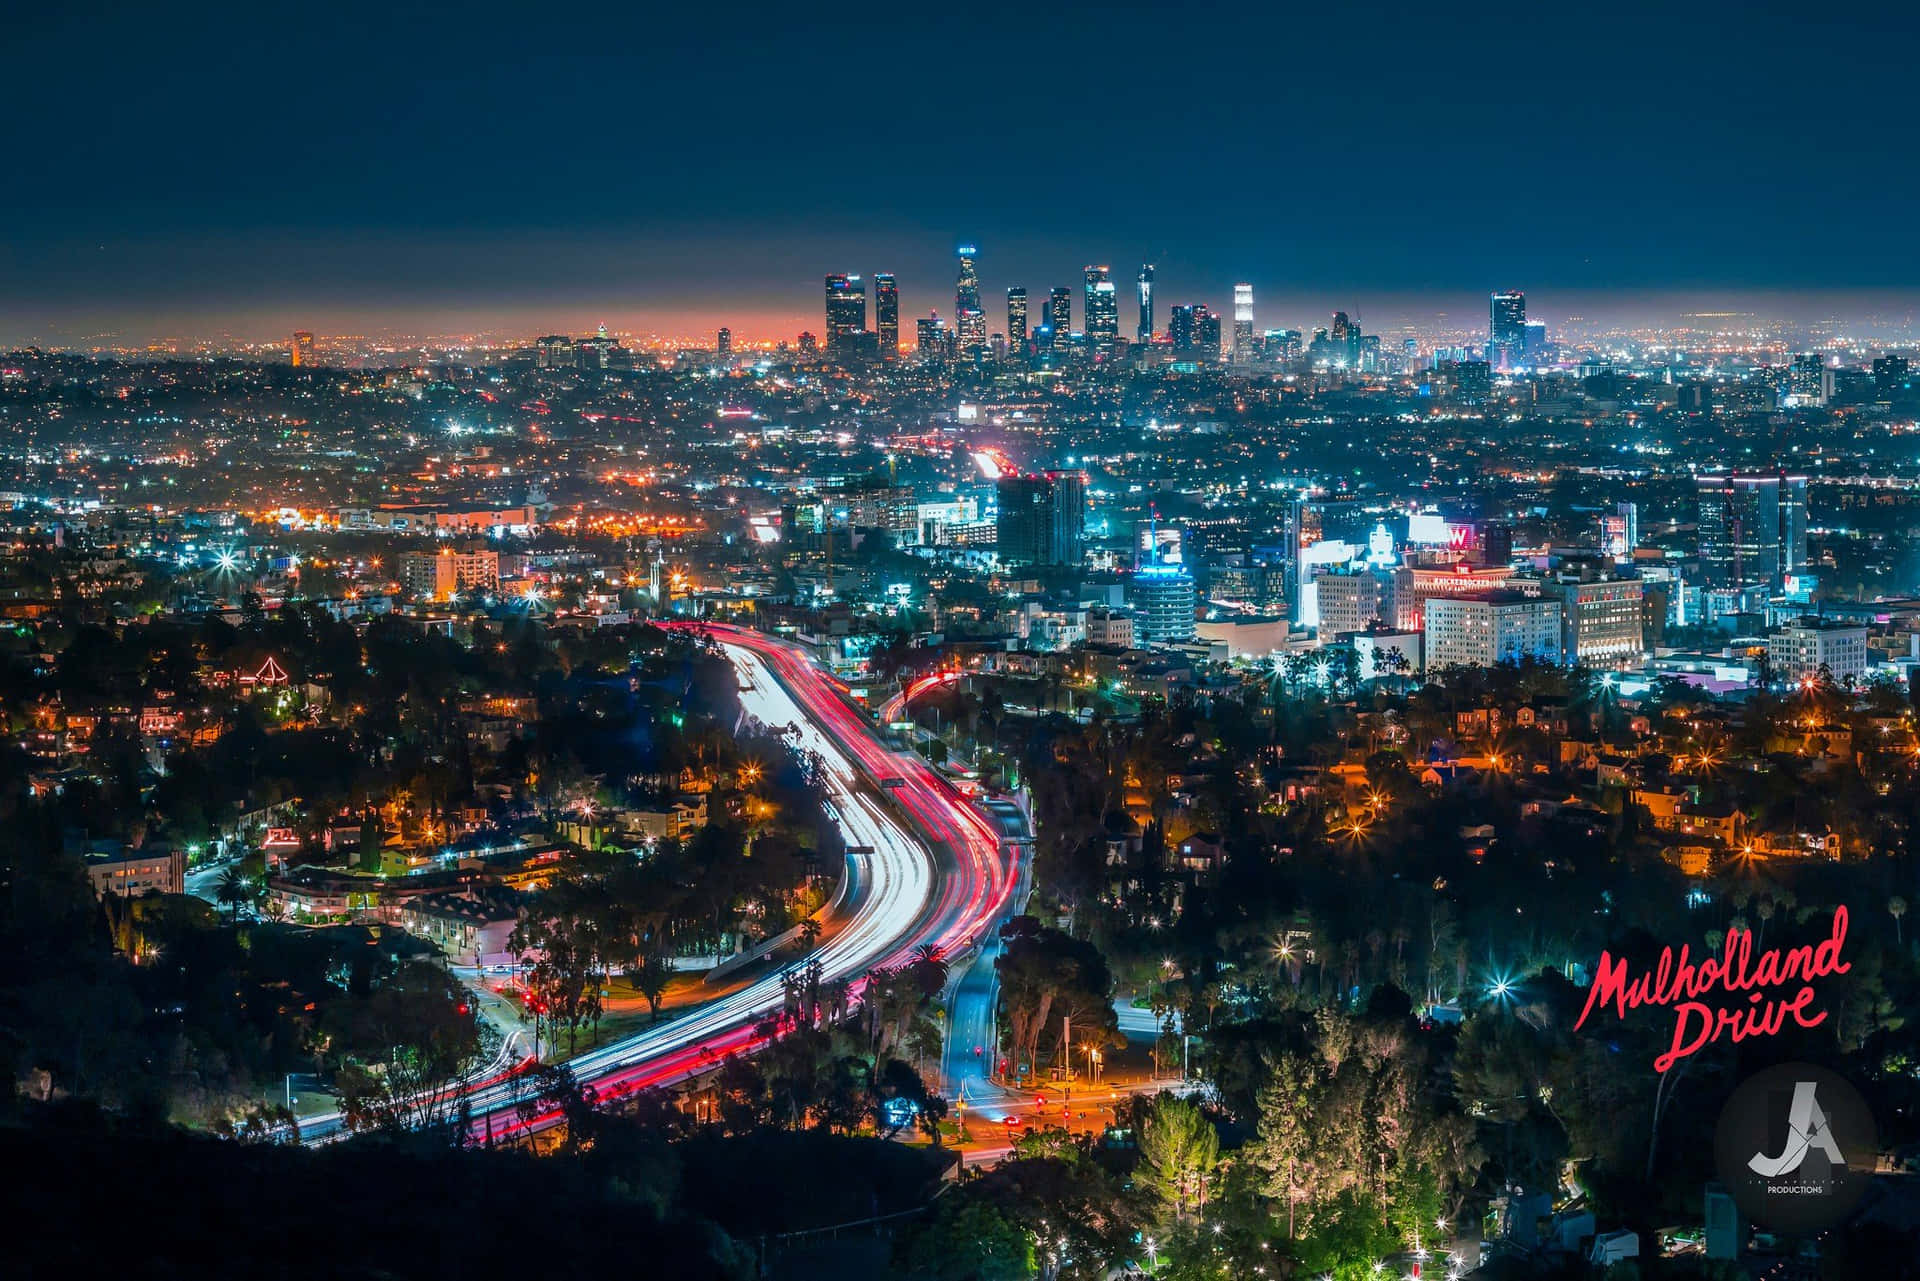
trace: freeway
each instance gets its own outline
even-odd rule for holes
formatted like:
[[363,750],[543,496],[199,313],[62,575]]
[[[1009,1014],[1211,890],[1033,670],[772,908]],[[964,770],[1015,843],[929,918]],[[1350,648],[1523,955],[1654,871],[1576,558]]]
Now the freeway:
[[[989,932],[1005,912],[1016,880],[994,829],[977,810],[919,757],[888,750],[834,682],[795,647],[754,631],[714,624],[694,625],[724,650],[735,669],[743,712],[776,730],[786,728],[800,749],[819,756],[830,810],[849,848],[848,876],[824,923],[817,955],[827,979],[850,979],[856,1002],[870,970],[906,963],[921,945],[933,945],[943,956],[967,949]],[[671,1021],[567,1061],[576,1078],[604,1101],[700,1075],[731,1054],[754,1052],[766,1042],[756,1025],[784,1005],[780,976],[776,972]],[[515,1113],[525,1091],[496,1061],[467,1085],[464,1096],[477,1130],[495,1139],[553,1124],[553,1114],[524,1121]],[[344,1119],[332,1113],[303,1123],[303,1140],[324,1141],[339,1134]]]

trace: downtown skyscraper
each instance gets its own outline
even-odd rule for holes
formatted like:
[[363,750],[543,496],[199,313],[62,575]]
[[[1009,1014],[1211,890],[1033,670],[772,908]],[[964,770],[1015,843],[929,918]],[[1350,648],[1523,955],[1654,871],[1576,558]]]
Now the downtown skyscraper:
[[1153,297],[1155,268],[1153,264],[1142,264],[1137,275],[1138,309],[1138,321],[1136,331],[1136,341],[1142,344],[1150,343],[1154,336],[1154,310]]
[[1085,268],[1085,331],[1089,353],[1103,356],[1111,353],[1118,336],[1117,298],[1109,267],[1102,265],[1090,265]]
[[1028,343],[1028,306],[1027,293],[1025,287],[1015,286],[1007,289],[1007,341],[1010,349],[1018,353],[1024,353]]
[[1488,360],[1495,368],[1518,365],[1525,354],[1527,331],[1525,294],[1516,290],[1494,292],[1490,295]]
[[1071,332],[1071,290],[1063,286],[1056,286],[1050,290],[1047,320],[1051,328],[1051,344],[1054,351],[1064,351],[1070,344]]
[[1253,290],[1251,284],[1241,283],[1234,286],[1233,337],[1232,359],[1237,363],[1246,363],[1255,358],[1255,339]]
[[844,358],[852,355],[863,345],[866,328],[866,306],[865,285],[860,276],[836,273],[825,276],[825,334],[827,355],[832,358]]
[[966,244],[957,248],[958,268],[956,283],[956,321],[959,352],[964,357],[977,359],[985,354],[987,344],[985,315],[982,309],[976,259],[978,251],[976,245]]
[[874,278],[875,290],[875,320],[879,353],[883,359],[893,360],[898,358],[900,345],[899,320],[899,299],[896,278],[893,273],[877,273]]

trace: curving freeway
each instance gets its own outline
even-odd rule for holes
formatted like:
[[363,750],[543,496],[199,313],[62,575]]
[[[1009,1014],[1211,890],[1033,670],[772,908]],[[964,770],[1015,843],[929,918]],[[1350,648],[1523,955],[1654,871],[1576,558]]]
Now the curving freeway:
[[[735,668],[743,711],[775,730],[787,727],[801,750],[818,754],[828,795],[827,804],[850,850],[843,891],[826,913],[817,954],[827,979],[850,979],[856,1002],[868,971],[905,962],[925,943],[950,956],[991,931],[1007,910],[1016,878],[994,830],[978,811],[920,758],[886,748],[835,682],[794,646],[757,632],[718,624],[690,625],[720,645]],[[783,1007],[784,994],[776,971],[676,1019],[568,1060],[576,1078],[605,1100],[697,1076],[731,1054],[752,1052],[765,1043],[756,1027],[765,1016]],[[523,1092],[497,1062],[476,1075],[464,1094],[477,1128],[493,1138],[513,1134],[525,1124],[515,1112]],[[344,1120],[335,1113],[303,1122],[303,1140],[322,1141],[339,1134]],[[556,1118],[542,1115],[528,1125],[538,1130]]]

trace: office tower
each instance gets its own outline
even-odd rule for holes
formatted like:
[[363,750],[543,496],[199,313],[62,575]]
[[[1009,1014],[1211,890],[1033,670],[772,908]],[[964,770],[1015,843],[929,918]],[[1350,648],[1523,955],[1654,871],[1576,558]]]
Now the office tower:
[[1877,395],[1883,398],[1891,398],[1910,389],[1910,362],[1906,357],[1890,354],[1874,358],[1871,364],[1871,371]]
[[1025,353],[1029,341],[1027,292],[1024,287],[1015,286],[1007,289],[1007,343],[1015,353]]
[[804,358],[818,354],[819,344],[817,336],[809,331],[802,331],[797,337],[797,346],[799,354]]
[[1239,364],[1254,360],[1254,307],[1252,285],[1245,283],[1234,285],[1233,344],[1233,360]]
[[1484,567],[1504,567],[1509,565],[1513,558],[1513,526],[1505,521],[1490,520],[1481,522],[1476,531],[1478,553],[1474,563]]
[[1525,296],[1519,290],[1493,292],[1490,296],[1490,307],[1488,357],[1489,363],[1498,367],[1511,368],[1521,362],[1525,353],[1527,330]]
[[1222,326],[1221,317],[1211,312],[1205,304],[1195,304],[1193,322],[1195,348],[1203,360],[1215,362],[1220,360],[1222,353]]
[[314,342],[313,333],[306,331],[295,331],[292,337],[291,350],[292,365],[297,368],[313,367],[314,363]]
[[1177,542],[1160,539],[1158,530],[1149,526],[1137,550],[1134,570],[1128,584],[1128,602],[1135,614],[1135,643],[1146,647],[1192,640],[1196,633],[1196,587],[1191,573],[1178,559]]
[[1266,359],[1280,361],[1290,361],[1298,358],[1302,351],[1302,337],[1300,331],[1291,329],[1272,329],[1265,332],[1262,345]]
[[1110,353],[1118,336],[1117,299],[1109,267],[1090,265],[1085,268],[1085,325],[1087,345],[1091,353],[1102,355]]
[[718,359],[724,362],[732,357],[733,337],[730,329],[722,327],[718,330],[716,338],[716,351]]
[[1787,405],[1796,407],[1825,406],[1831,398],[1834,384],[1832,371],[1818,353],[1803,353],[1793,357],[1789,373]]
[[1138,321],[1135,340],[1142,344],[1152,343],[1154,335],[1154,318],[1153,295],[1155,268],[1153,264],[1144,264],[1140,267],[1137,279],[1138,301]]
[[1545,322],[1537,320],[1527,320],[1525,324],[1524,350],[1529,364],[1537,366],[1545,356],[1550,343]]
[[917,320],[916,324],[916,354],[922,363],[944,361],[949,355],[953,344],[951,331],[943,319],[935,313]]
[[613,366],[620,349],[618,341],[611,337],[603,323],[593,336],[579,340],[575,346],[575,363],[580,370],[604,370]]
[[1616,668],[1639,664],[1644,658],[1644,588],[1639,578],[1606,578],[1583,581],[1546,580],[1539,588],[1543,597],[1559,601],[1562,607],[1562,647],[1566,663],[1593,668]]
[[1004,564],[1059,566],[1078,565],[1082,559],[1085,500],[1085,476],[1076,472],[1050,472],[1043,475],[1021,474],[1003,476],[996,481],[998,555]]
[[1338,367],[1351,369],[1357,367],[1361,348],[1362,332],[1360,325],[1343,311],[1335,311],[1328,339],[1331,349],[1328,354],[1331,363]]
[[849,356],[859,347],[866,325],[866,304],[865,285],[860,277],[843,274],[830,274],[825,277],[825,338],[827,355],[838,358]]
[[985,354],[987,344],[985,315],[982,309],[976,263],[977,247],[968,243],[957,249],[958,267],[956,282],[956,322],[960,355],[978,359]]
[[1054,288],[1050,291],[1048,308],[1049,312],[1048,319],[1052,329],[1052,344],[1055,350],[1063,350],[1069,345],[1071,332],[1071,290],[1063,286]]
[[1807,477],[1803,475],[1784,475],[1780,476],[1780,522],[1781,566],[1783,576],[1805,574],[1808,568],[1807,525]]
[[[1709,589],[1738,592],[1753,588],[1777,590],[1783,570],[1782,539],[1783,531],[1782,478],[1777,475],[1723,475],[1697,477],[1699,555],[1704,585]],[[1800,543],[1798,560],[1804,563],[1804,496],[1796,535]]]
[[899,354],[899,302],[896,278],[893,273],[877,273],[874,279],[875,289],[875,317],[879,354],[883,359],[896,360]]
[[1142,648],[1191,641],[1196,633],[1196,590],[1192,574],[1183,566],[1149,566],[1135,570],[1128,586],[1129,605],[1134,612],[1134,642]]
[[1195,349],[1195,304],[1176,305],[1170,312],[1168,333],[1171,346],[1176,352],[1189,353]]

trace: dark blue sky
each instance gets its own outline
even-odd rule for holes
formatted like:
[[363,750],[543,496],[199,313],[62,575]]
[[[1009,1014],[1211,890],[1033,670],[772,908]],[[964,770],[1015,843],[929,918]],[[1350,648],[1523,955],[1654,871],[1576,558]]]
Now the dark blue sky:
[[1239,278],[1268,298],[1475,310],[1489,287],[1516,283],[1538,298],[1665,290],[1871,291],[1892,298],[1920,285],[1909,68],[1920,21],[1909,7],[1807,4],[1024,6],[555,5],[478,3],[439,9],[352,5],[50,6],[12,17],[0,50],[0,107],[13,126],[0,213],[0,338],[280,325],[291,317],[329,328],[606,319],[682,332],[731,318],[741,330],[789,331],[813,320],[822,272],[896,270],[908,314],[951,309],[951,246],[978,240],[987,291],[1075,282],[1082,263],[1158,261],[1164,297],[1223,301]]

